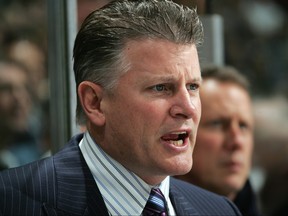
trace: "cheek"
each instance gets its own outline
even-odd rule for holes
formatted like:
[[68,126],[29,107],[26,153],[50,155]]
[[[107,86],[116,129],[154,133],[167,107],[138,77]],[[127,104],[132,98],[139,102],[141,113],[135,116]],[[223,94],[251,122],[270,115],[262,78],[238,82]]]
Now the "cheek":
[[198,123],[196,124],[199,124],[202,113],[202,108],[200,98],[199,96],[194,104],[195,108],[195,112],[196,114],[194,120],[196,122]]
[[252,138],[248,140],[247,139],[246,145],[244,145],[245,150],[247,153],[247,157],[250,158],[252,157],[252,155],[254,148],[253,139]]
[[209,170],[215,168],[213,168],[216,164],[218,152],[220,147],[217,143],[217,135],[216,137],[211,135],[211,134],[203,132],[201,129],[197,136],[196,143],[193,155],[193,166],[195,170],[198,170],[195,172],[201,173],[205,173],[210,172]]
[[223,143],[222,139],[219,135],[204,131],[202,130],[204,129],[199,129],[198,131],[195,148],[195,154],[198,154],[201,159],[206,158],[205,160],[209,160],[209,159],[213,160],[218,154],[219,150],[220,151],[222,143]]
[[136,117],[143,118],[144,121],[148,123],[153,123],[153,121],[155,122],[159,122],[159,120],[165,116],[167,112],[166,113],[165,107],[167,107],[166,104],[162,103],[150,103],[146,102],[148,103],[139,103],[135,105],[135,109],[138,111],[135,110],[136,114]]
[[124,103],[120,102],[117,109],[114,110],[122,110],[122,111],[118,113],[114,113],[114,119],[116,119],[116,121],[122,122],[119,126],[126,129],[128,134],[133,132],[133,135],[130,134],[129,136],[143,136],[149,129],[154,130],[155,130],[155,125],[160,123],[161,114],[161,110],[163,110],[163,108],[151,105],[152,104],[137,101],[132,103],[128,101],[125,101],[128,103]]
[[6,95],[0,95],[1,102],[0,103],[0,109],[5,110],[10,109],[13,103],[12,96],[13,95],[9,95],[5,94]]
[[199,128],[196,141],[196,145],[195,147],[198,151],[202,151],[205,153],[206,151],[206,154],[211,153],[215,151],[219,148],[220,148],[221,142],[221,138],[218,136],[214,134],[212,134],[208,132],[203,131],[200,129]]

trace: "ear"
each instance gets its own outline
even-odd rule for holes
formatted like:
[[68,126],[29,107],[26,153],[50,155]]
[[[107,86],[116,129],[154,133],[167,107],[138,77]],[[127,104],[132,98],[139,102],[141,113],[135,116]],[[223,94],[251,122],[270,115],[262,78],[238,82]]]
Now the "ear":
[[81,103],[82,107],[85,112],[88,119],[96,125],[99,126],[103,126],[105,122],[105,116],[102,111],[101,108],[101,102],[103,94],[103,90],[102,87],[92,82],[88,81],[84,81],[79,84],[78,89],[78,96]]

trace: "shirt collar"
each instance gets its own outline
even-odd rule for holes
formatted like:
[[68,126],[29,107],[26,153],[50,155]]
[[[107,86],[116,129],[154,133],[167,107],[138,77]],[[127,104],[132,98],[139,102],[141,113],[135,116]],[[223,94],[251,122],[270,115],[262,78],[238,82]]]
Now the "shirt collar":
[[[149,197],[150,191],[153,186],[146,183],[136,175],[127,169],[118,162],[105,153],[93,140],[89,133],[86,132],[79,145],[80,148],[86,162],[99,188],[109,213],[113,215],[141,215],[144,208]],[[164,195],[168,203],[168,207],[173,208],[169,198],[169,176],[158,186]]]

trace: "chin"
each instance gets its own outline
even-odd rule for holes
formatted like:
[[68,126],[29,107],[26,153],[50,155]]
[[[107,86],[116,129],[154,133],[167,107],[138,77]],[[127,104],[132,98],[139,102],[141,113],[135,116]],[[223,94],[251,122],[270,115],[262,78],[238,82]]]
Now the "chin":
[[177,167],[177,171],[176,169],[174,175],[184,175],[190,172],[190,171],[192,167],[192,162],[191,165],[187,164],[184,164],[186,165],[181,167],[179,166]]
[[232,179],[227,181],[226,182],[225,184],[228,189],[229,187],[231,191],[240,191],[243,187],[245,183],[245,181],[243,182],[244,181],[239,181],[239,179],[234,179],[233,181]]

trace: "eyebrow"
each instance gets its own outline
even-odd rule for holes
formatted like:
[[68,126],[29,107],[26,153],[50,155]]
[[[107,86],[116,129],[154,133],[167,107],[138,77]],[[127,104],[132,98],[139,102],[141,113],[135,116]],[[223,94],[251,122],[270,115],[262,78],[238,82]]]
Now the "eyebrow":
[[[166,83],[172,82],[178,79],[174,77],[176,76],[172,75],[170,76],[169,74],[168,76],[162,75],[155,75],[155,76],[147,78],[147,80],[155,80],[163,82],[168,82]],[[202,82],[202,77],[195,77],[193,78],[188,82]]]

